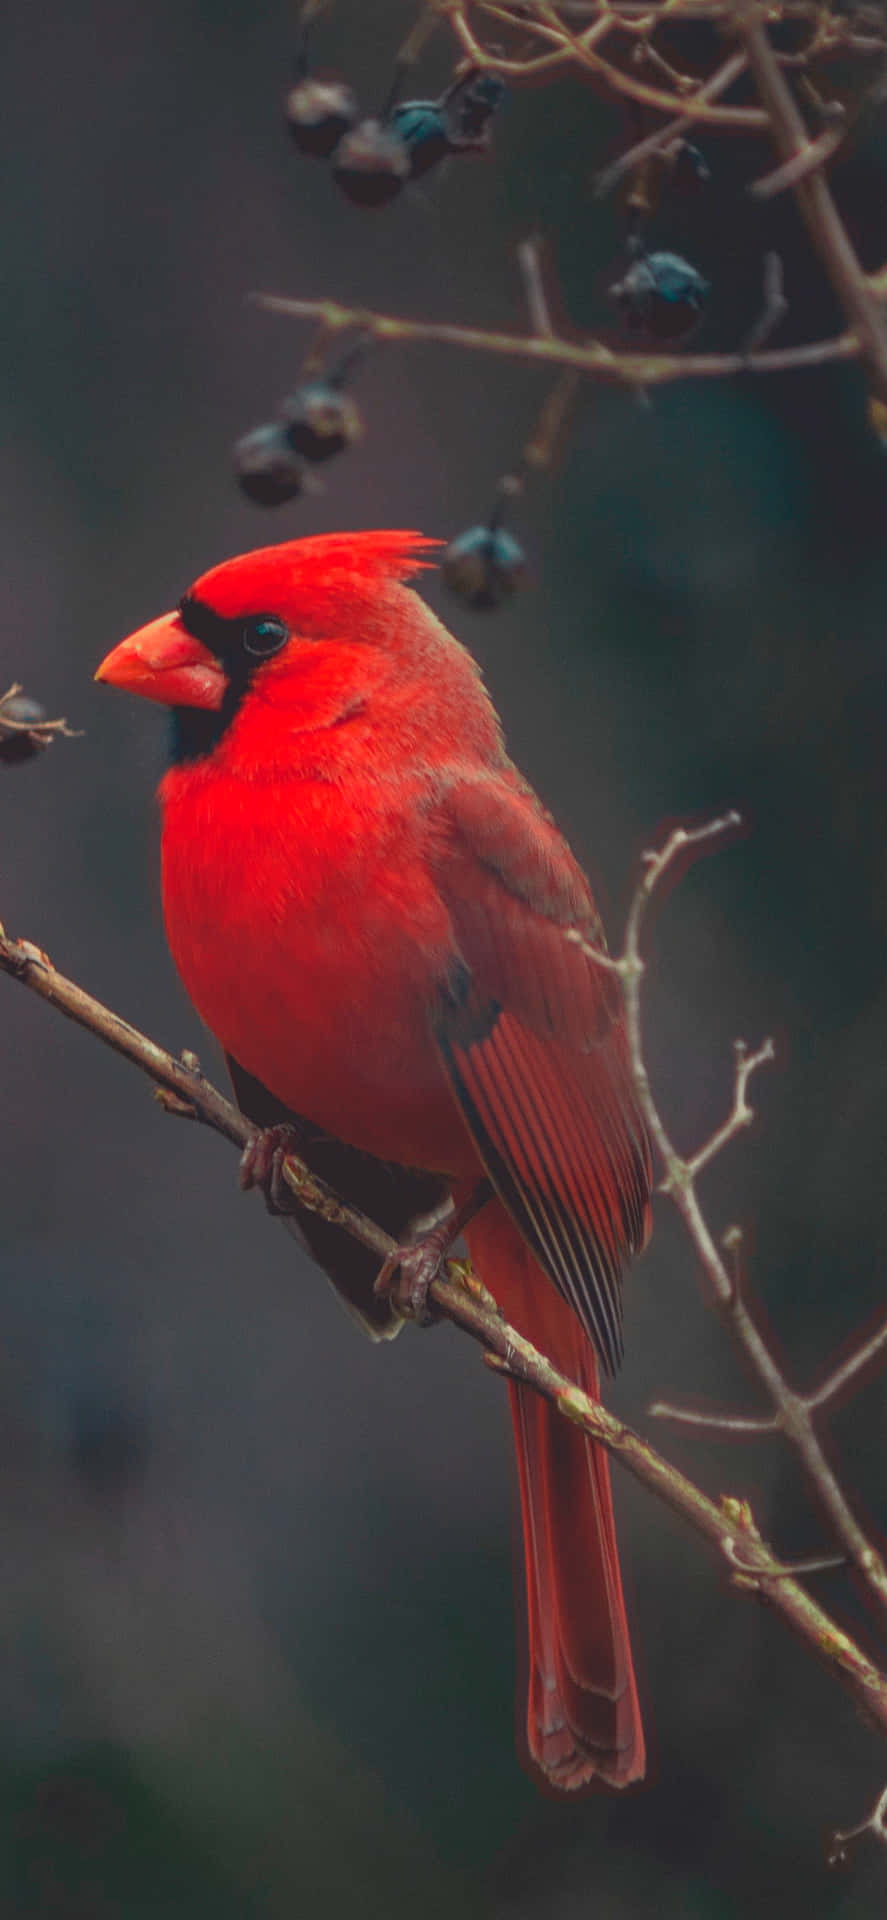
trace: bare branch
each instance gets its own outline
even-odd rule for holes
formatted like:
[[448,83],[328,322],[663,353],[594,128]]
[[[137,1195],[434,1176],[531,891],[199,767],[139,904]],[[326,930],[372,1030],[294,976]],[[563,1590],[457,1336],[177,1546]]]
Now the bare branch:
[[651,1417],[663,1418],[688,1427],[733,1435],[751,1436],[780,1432],[781,1421],[774,1415],[760,1417],[720,1414],[709,1414],[678,1406],[665,1401],[655,1401],[648,1410]]
[[[439,1310],[483,1346],[488,1365],[534,1387],[558,1410],[621,1461],[630,1473],[716,1547],[732,1570],[734,1583],[758,1593],[881,1728],[887,1733],[887,1680],[861,1648],[803,1589],[761,1538],[746,1502],[728,1497],[715,1503],[623,1422],[569,1381],[504,1319],[466,1263],[450,1260],[430,1291]],[[173,1111],[184,1107],[241,1149],[255,1136],[252,1124],[203,1077],[190,1055],[175,1058],[56,970],[45,954],[28,940],[12,940],[0,928],[0,968],[142,1070],[164,1093],[174,1096]],[[391,1238],[355,1209],[347,1206],[295,1156],[286,1156],[284,1178],[302,1204],[339,1225],[384,1260],[395,1250]],[[684,836],[685,843],[711,838],[712,830]],[[651,863],[663,872],[663,855]]]
[[826,1555],[810,1556],[791,1563],[785,1563],[773,1569],[765,1576],[758,1571],[750,1570],[741,1544],[725,1541],[724,1550],[731,1563],[743,1578],[749,1576],[758,1581],[765,1577],[800,1577],[839,1569],[846,1565],[844,1556]]
[[767,200],[794,186],[827,162],[843,143],[847,129],[843,126],[829,126],[814,140],[810,141],[789,159],[749,185],[748,192],[758,200]]
[[715,100],[728,90],[746,69],[747,61],[743,51],[732,54],[698,90],[675,118],[634,145],[598,175],[595,182],[596,197],[605,197],[625,175],[649,158],[666,153],[674,141],[682,137],[688,128],[696,123],[700,117],[699,108]]
[[783,269],[780,255],[774,251],[770,251],[765,255],[763,281],[763,308],[744,344],[743,353],[747,360],[760,350],[766,341],[786,317],[788,310],[788,301],[785,295]]
[[[618,25],[625,25],[608,6],[585,32],[576,35],[544,0],[539,0],[532,13],[533,31],[553,49],[544,69],[550,73],[554,66],[578,66],[602,81],[610,91],[668,115],[679,115],[685,102],[673,92],[654,87],[609,62],[597,50],[599,43]],[[517,61],[486,53],[468,25],[466,7],[443,2],[465,51],[477,62],[517,78],[541,72],[544,55]],[[698,92],[687,95],[687,104],[693,103],[696,120],[710,125],[750,131],[766,128],[768,115],[759,108],[721,105],[700,100]]]
[[[735,1079],[733,1105],[728,1118],[703,1147],[699,1149],[685,1164],[688,1174],[693,1178],[741,1131],[754,1120],[754,1111],[747,1099],[747,1089],[750,1078],[759,1067],[775,1059],[775,1051],[772,1039],[768,1037],[755,1053],[749,1054],[743,1040],[734,1042],[735,1062]],[[660,1190],[668,1191],[668,1178]]]
[[[793,191],[814,246],[823,263],[848,320],[859,341],[861,354],[871,373],[876,394],[887,402],[887,324],[861,267],[821,169],[821,160],[815,170],[795,178]],[[736,15],[758,92],[767,116],[774,143],[784,165],[807,157],[811,144],[799,109],[775,56],[756,0],[736,0]]]
[[808,1409],[820,1408],[841,1394],[844,1389],[877,1358],[887,1352],[887,1319],[878,1331],[856,1349],[849,1359],[831,1373],[818,1389],[804,1398]]
[[[887,1614],[887,1566],[856,1518],[822,1448],[814,1428],[810,1404],[789,1385],[742,1298],[741,1291],[725,1265],[700,1206],[695,1184],[697,1169],[712,1159],[710,1141],[694,1159],[684,1160],[673,1145],[653,1095],[644,1056],[641,998],[644,963],[640,950],[640,937],[653,895],[680,856],[703,852],[739,823],[739,815],[730,814],[692,831],[676,828],[660,851],[644,854],[645,871],[630,905],[623,952],[616,963],[624,998],[631,1070],[639,1102],[665,1169],[665,1188],[682,1216],[721,1315],[765,1389],[779,1428],[797,1451],[831,1523],[835,1536],[858,1570],[883,1613]],[[738,1060],[733,1112],[721,1133],[722,1145],[735,1133],[734,1116],[745,1109],[747,1074],[769,1056],[766,1043],[757,1055]],[[728,1247],[735,1246],[736,1232],[732,1229]]]
[[[681,379],[727,378],[742,373],[778,373],[857,357],[860,348],[855,333],[849,332],[828,340],[795,347],[753,353],[669,354],[615,351],[597,340],[570,341],[558,335],[514,334],[433,321],[415,320],[370,309],[348,307],[328,299],[303,299],[257,292],[250,297],[266,311],[322,323],[331,333],[358,327],[382,343],[433,343],[510,359],[517,359],[545,366],[572,368],[595,380],[635,391]],[[887,270],[870,281],[873,295],[882,298],[887,290]]]
[[546,294],[542,269],[542,249],[539,237],[535,235],[518,244],[517,255],[522,275],[532,331],[535,336],[553,339],[555,335]]

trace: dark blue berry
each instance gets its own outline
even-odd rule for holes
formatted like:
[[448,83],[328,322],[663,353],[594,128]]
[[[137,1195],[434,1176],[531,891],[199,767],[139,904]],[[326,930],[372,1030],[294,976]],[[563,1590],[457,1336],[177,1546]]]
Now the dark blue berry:
[[243,436],[236,444],[233,457],[235,474],[240,488],[252,502],[265,506],[275,506],[297,497],[303,489],[304,475],[301,463],[292,448],[281,424],[273,423],[258,428]]
[[329,158],[343,137],[356,122],[359,109],[357,99],[351,88],[341,82],[303,78],[291,89],[286,102],[286,119],[292,139],[299,152],[321,158]]
[[692,265],[678,255],[666,252],[643,254],[630,265],[622,281],[611,289],[612,296],[618,301],[630,329],[646,331],[661,341],[679,339],[692,331],[703,313],[711,285]]
[[402,103],[394,108],[389,117],[388,125],[404,145],[408,153],[411,179],[420,178],[438,164],[451,150],[446,118],[442,106],[432,101],[417,100]]
[[457,536],[446,548],[441,563],[442,577],[448,588],[474,610],[493,610],[502,604],[523,581],[526,570],[525,555],[518,541],[504,529],[478,525]]
[[287,440],[294,452],[310,462],[321,462],[340,453],[361,436],[363,429],[361,417],[353,400],[327,381],[318,380],[306,384],[295,391],[284,403],[281,416]]
[[332,171],[338,187],[354,204],[364,207],[377,207],[387,204],[397,196],[411,173],[410,155],[403,141],[396,132],[375,119],[367,119],[347,133],[337,146],[332,157]]
[[506,92],[506,84],[500,76],[492,73],[476,73],[461,83],[457,83],[446,98],[446,107],[453,142],[486,144],[489,137],[489,121],[500,106]]
[[[38,727],[48,719],[44,707],[24,694],[13,694],[0,703],[0,762],[7,764],[18,764],[36,756],[47,743],[47,738],[27,730]],[[10,722],[8,729],[4,722]]]

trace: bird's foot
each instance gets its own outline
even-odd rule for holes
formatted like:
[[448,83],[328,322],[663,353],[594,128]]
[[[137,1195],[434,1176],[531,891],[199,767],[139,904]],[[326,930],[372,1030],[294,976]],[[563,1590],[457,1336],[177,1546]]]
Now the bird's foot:
[[387,1300],[398,1313],[422,1326],[432,1325],[441,1317],[429,1298],[431,1284],[439,1275],[448,1249],[454,1238],[451,1225],[452,1215],[448,1215],[446,1219],[413,1241],[397,1247],[387,1258],[374,1283],[374,1296]]
[[440,1276],[446,1256],[464,1227],[486,1203],[492,1192],[489,1182],[483,1180],[472,1191],[467,1201],[458,1208],[452,1206],[442,1219],[407,1243],[396,1248],[387,1258],[374,1284],[374,1295],[388,1300],[398,1313],[424,1327],[433,1324],[442,1316],[429,1298],[431,1285]]
[[291,1215],[297,1212],[297,1202],[283,1175],[283,1163],[288,1154],[300,1152],[302,1142],[298,1130],[289,1124],[280,1124],[258,1131],[243,1150],[239,1168],[239,1184],[242,1192],[257,1187],[262,1191],[268,1212],[273,1215]]

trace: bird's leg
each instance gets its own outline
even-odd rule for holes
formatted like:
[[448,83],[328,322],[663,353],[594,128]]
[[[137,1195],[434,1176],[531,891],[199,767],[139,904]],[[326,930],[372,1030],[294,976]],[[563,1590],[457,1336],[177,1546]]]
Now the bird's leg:
[[291,1215],[299,1211],[296,1200],[283,1176],[282,1168],[284,1160],[289,1153],[301,1154],[303,1141],[299,1130],[290,1124],[279,1124],[258,1131],[243,1150],[239,1168],[239,1186],[245,1192],[257,1186],[263,1193],[268,1211],[273,1215]]
[[374,1283],[375,1296],[389,1299],[397,1311],[421,1325],[431,1325],[438,1316],[428,1298],[431,1284],[439,1275],[447,1253],[464,1228],[491,1198],[493,1190],[489,1181],[484,1178],[473,1188],[465,1201],[457,1208],[451,1202],[447,1212],[434,1226],[420,1233],[411,1241],[397,1247],[386,1260]]

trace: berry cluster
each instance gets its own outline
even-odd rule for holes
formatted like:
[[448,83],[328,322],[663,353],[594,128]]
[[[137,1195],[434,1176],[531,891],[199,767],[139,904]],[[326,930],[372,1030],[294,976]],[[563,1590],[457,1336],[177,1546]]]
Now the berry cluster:
[[[308,69],[307,28],[315,13],[305,10],[294,82],[285,102],[290,138],[300,154],[327,162],[339,191],[360,208],[379,208],[392,202],[407,184],[424,178],[450,156],[487,151],[491,143],[493,120],[506,92],[503,78],[492,70],[464,66],[438,99],[399,98],[417,48],[404,43],[385,105],[377,115],[363,116],[355,90],[339,77],[317,77]],[[701,150],[679,136],[632,168],[626,202],[628,265],[611,292],[629,329],[672,344],[684,338],[699,324],[709,291],[708,281],[675,251],[648,251],[642,236],[664,193],[692,194],[711,176]],[[344,389],[345,373],[356,357],[353,347],[336,369],[323,371],[310,357],[297,389],[284,403],[277,418],[243,435],[234,448],[234,471],[243,493],[258,506],[279,506],[312,488],[311,469],[352,446],[363,430],[359,411]],[[571,377],[550,396],[512,474],[502,477],[491,515],[455,536],[444,552],[441,575],[447,587],[474,611],[499,608],[526,579],[526,558],[517,538],[501,524],[506,500],[522,492],[528,476],[549,466],[578,382]],[[530,271],[537,281],[528,293],[533,330],[551,331],[537,261]],[[518,250],[534,255],[535,241]]]
[[236,478],[244,494],[257,505],[276,506],[298,497],[309,483],[307,470],[339,454],[361,437],[364,428],[357,405],[344,389],[345,378],[364,346],[358,341],[332,370],[302,382],[283,404],[278,418],[247,433],[235,445],[233,458]]
[[490,123],[506,89],[500,77],[471,69],[456,78],[439,99],[396,100],[396,86],[381,115],[361,118],[356,94],[343,81],[315,79],[302,71],[286,100],[286,118],[292,140],[301,153],[329,161],[334,180],[342,193],[356,205],[370,209],[390,203],[407,183],[423,177],[450,155],[484,152],[490,144]]
[[499,607],[524,582],[526,575],[526,559],[522,547],[513,535],[497,524],[494,516],[487,523],[473,526],[454,538],[445,549],[441,563],[442,578],[448,589],[474,611],[492,611]]

